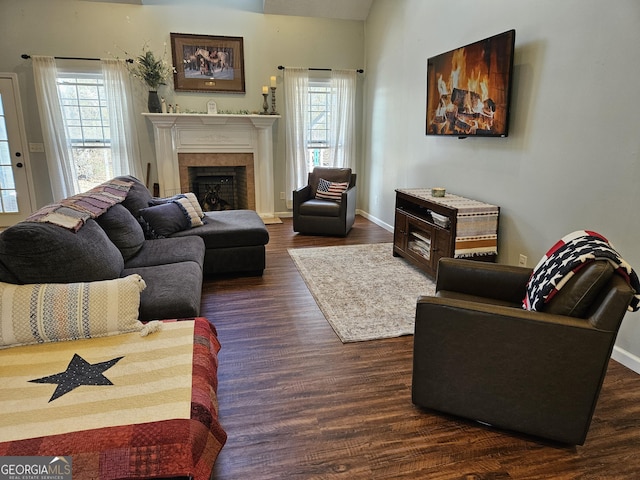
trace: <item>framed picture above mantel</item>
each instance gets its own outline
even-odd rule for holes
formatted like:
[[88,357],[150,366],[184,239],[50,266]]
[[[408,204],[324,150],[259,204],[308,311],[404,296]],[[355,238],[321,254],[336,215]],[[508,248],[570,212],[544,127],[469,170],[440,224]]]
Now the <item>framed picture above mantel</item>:
[[245,93],[243,37],[213,36],[205,35],[170,33],[173,64],[175,68],[174,75],[174,90],[179,91],[241,93]]

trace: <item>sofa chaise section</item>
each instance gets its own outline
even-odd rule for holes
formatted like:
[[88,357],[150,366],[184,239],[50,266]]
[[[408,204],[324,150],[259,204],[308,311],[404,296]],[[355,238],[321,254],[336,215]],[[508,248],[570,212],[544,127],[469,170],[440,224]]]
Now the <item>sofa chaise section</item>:
[[[196,236],[203,239],[205,246],[205,252],[203,268],[204,275],[209,276],[228,274],[261,275],[265,267],[266,245],[269,240],[269,234],[261,218],[255,211],[241,209],[210,212],[204,212],[203,225],[176,232],[170,235],[170,238],[186,238]],[[126,198],[122,203],[131,213],[137,219],[140,211],[154,204],[154,198],[144,184],[134,177],[124,176],[118,180],[130,181],[134,182]]]

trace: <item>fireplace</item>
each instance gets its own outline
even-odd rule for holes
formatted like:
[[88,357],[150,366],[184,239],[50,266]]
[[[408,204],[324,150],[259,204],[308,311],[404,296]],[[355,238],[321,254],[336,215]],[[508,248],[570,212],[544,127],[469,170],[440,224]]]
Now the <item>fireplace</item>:
[[190,189],[198,199],[203,211],[212,211],[242,209],[248,209],[248,199],[246,173],[246,167],[242,166],[234,167],[204,166],[188,167],[188,174]]
[[[178,157],[180,188],[182,192],[192,191],[198,198],[205,211],[210,211],[232,209],[255,209],[254,159],[252,153],[180,153]],[[211,199],[224,200],[212,203]]]
[[[169,196],[181,192],[194,191],[189,169],[211,167],[232,168],[232,173],[216,173],[208,176],[233,177],[234,196],[243,197],[236,202],[234,208],[245,208],[255,210],[263,219],[275,217],[274,208],[273,150],[273,124],[280,117],[276,115],[254,115],[160,114],[144,113],[154,127],[155,147],[161,196]],[[221,195],[222,183],[231,183],[230,177],[223,182],[219,179],[212,184],[215,192],[215,186],[220,184],[218,195]]]

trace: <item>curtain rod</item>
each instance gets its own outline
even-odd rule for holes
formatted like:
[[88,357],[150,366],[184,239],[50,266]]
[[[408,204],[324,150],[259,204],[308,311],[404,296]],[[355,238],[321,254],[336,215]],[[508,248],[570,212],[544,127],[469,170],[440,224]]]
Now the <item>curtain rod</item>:
[[[54,59],[63,60],[73,60],[94,61],[98,61],[102,60],[100,58],[78,57],[69,57],[55,56]],[[23,54],[22,53],[21,58],[25,59],[29,59],[32,57],[31,56],[27,54]],[[134,63],[133,59],[126,59],[125,61],[128,63]]]
[[[308,70],[317,71],[332,71],[332,69],[330,68],[308,68]],[[280,70],[285,70],[285,67],[281,65],[280,64],[277,68]],[[356,72],[359,73],[364,73],[364,70],[362,69],[356,69]]]

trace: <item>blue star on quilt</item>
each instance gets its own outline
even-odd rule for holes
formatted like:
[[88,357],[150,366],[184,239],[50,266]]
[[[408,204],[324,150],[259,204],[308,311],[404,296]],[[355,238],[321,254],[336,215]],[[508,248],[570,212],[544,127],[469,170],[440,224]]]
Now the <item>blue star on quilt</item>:
[[107,361],[94,364],[89,363],[77,354],[75,353],[66,370],[56,374],[28,381],[34,383],[49,383],[58,385],[49,401],[50,402],[70,392],[81,385],[89,385],[93,386],[104,385],[114,385],[111,381],[103,375],[103,372],[110,368],[124,357],[118,357]]

